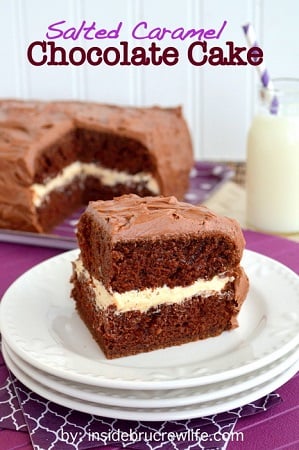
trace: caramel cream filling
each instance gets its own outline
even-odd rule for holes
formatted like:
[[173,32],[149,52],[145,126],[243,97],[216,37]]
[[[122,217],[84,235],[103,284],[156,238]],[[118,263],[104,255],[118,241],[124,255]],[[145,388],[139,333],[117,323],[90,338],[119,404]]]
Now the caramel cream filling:
[[149,191],[156,195],[159,195],[159,188],[156,180],[150,173],[142,172],[135,174],[130,174],[126,172],[99,166],[93,163],[82,163],[77,161],[64,168],[57,176],[49,180],[44,184],[34,183],[31,188],[33,195],[33,202],[35,207],[39,207],[45,199],[45,197],[55,190],[63,189],[68,185],[72,183],[75,178],[80,177],[84,183],[84,179],[88,176],[92,176],[100,180],[103,185],[112,187],[118,184],[138,184],[142,183]]
[[74,263],[74,269],[79,279],[88,282],[93,290],[96,304],[99,308],[104,309],[111,305],[115,305],[117,311],[121,313],[134,310],[138,310],[143,313],[152,307],[156,307],[163,304],[169,304],[180,303],[189,298],[199,295],[206,297],[219,293],[223,290],[228,282],[234,281],[234,277],[222,276],[215,276],[210,280],[199,279],[189,286],[184,287],[178,286],[170,288],[166,285],[155,289],[149,288],[142,290],[131,290],[124,293],[120,293],[113,291],[108,291],[101,282],[92,277],[84,267],[81,259],[79,257]]

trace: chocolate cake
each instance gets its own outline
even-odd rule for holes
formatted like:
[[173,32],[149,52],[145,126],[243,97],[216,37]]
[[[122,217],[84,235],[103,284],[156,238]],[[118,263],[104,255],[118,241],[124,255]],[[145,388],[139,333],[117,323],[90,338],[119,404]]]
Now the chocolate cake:
[[48,231],[80,206],[91,200],[108,199],[127,193],[135,193],[141,196],[152,195],[175,195],[181,199],[188,187],[189,173],[193,163],[192,149],[189,132],[180,108],[161,108],[157,107],[145,108],[123,107],[93,103],[73,102],[46,102],[3,100],[0,104],[0,228],[5,228],[41,232]]
[[151,196],[143,198],[132,194],[122,196],[109,201],[90,202],[80,219],[78,227],[78,241],[81,252],[77,260],[73,262],[72,295],[78,312],[107,358],[116,358],[185,343],[214,336],[238,326],[237,316],[248,291],[248,280],[240,263],[245,243],[241,229],[235,220],[217,216],[205,207],[179,202],[175,197]]

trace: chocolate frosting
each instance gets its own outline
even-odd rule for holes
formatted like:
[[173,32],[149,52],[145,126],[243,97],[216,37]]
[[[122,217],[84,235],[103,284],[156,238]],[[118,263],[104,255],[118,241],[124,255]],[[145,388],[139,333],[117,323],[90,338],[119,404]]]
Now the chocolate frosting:
[[135,239],[157,238],[161,236],[165,237],[184,233],[189,234],[196,234],[215,233],[225,235],[235,242],[238,255],[240,259],[245,246],[245,242],[241,228],[236,220],[226,217],[219,216],[214,213],[205,206],[196,206],[183,202],[179,202],[174,196],[162,197],[162,196],[142,198],[134,194],[120,196],[110,201],[102,201],[90,202],[86,210],[85,214],[92,214],[107,231],[110,235],[113,242]]
[[72,130],[75,131],[78,127],[113,133],[135,139],[145,146],[153,159],[155,167],[155,175],[162,195],[175,195],[181,199],[187,189],[190,170],[193,164],[193,158],[191,141],[187,126],[182,114],[181,108],[161,108],[157,107],[147,108],[120,107],[116,106],[83,102],[50,102],[7,100],[1,100],[0,105],[0,227],[19,229],[34,229],[38,231],[42,231],[37,219],[30,189],[34,179],[36,170],[35,161],[46,147],[56,142]]
[[239,326],[238,319],[238,315],[242,306],[243,303],[247,296],[249,288],[249,280],[243,268],[239,266],[237,270],[237,274],[235,278],[234,284],[235,294],[235,300],[236,304],[235,313],[232,317],[231,320],[231,329],[235,328]]

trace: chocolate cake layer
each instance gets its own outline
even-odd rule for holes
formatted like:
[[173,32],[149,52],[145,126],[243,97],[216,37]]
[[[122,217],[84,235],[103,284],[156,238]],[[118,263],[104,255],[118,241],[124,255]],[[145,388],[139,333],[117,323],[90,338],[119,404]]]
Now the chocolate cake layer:
[[79,128],[77,131],[77,136],[81,150],[79,156],[80,161],[87,162],[94,162],[107,168],[111,168],[126,172],[133,174],[140,172],[155,173],[156,165],[145,146],[136,140],[125,136],[115,135],[105,132],[100,132],[96,130],[84,129]]
[[75,134],[72,129],[65,134],[61,136],[47,147],[43,148],[43,151],[38,153],[35,159],[34,166],[34,178],[33,183],[42,184],[58,175],[61,171],[61,170],[70,165],[77,159],[78,147]]
[[94,278],[102,282],[106,288],[119,292],[142,289],[146,287],[156,288],[165,284],[170,287],[178,285],[186,286],[200,278],[209,280],[216,274],[222,274],[231,270],[239,265],[245,243],[240,227],[234,220],[217,216],[206,208],[177,201],[174,197],[149,197],[143,198],[133,195],[118,197],[112,201],[91,202],[81,217],[78,226],[78,240],[84,266]]
[[142,148],[147,149],[150,161],[153,165],[154,174],[157,178],[160,188],[160,195],[174,195],[181,200],[188,187],[190,170],[193,165],[193,155],[190,135],[180,107],[172,108],[166,108],[154,107],[148,108],[120,107],[112,105],[101,105],[93,103],[67,102],[53,103],[54,108],[58,108],[71,116],[79,129],[91,130],[103,133],[111,133],[134,141]]
[[103,200],[111,200],[112,197],[118,197],[122,195],[133,193],[143,197],[152,195],[153,191],[148,188],[146,182],[142,180],[138,182],[130,181],[125,184],[117,183],[112,186],[106,185],[94,177],[86,177],[84,184],[84,191],[82,195],[83,203],[87,205],[89,201],[97,201],[99,197]]
[[[107,358],[115,358],[182,344],[219,335],[223,331],[232,329],[237,326],[237,316],[244,298],[244,291],[236,295],[235,283],[228,283],[225,290],[220,293],[212,293],[208,296],[195,296],[180,303],[163,304],[145,311],[133,310],[121,313],[117,311],[116,307],[111,305],[104,309],[100,308],[96,305],[95,292],[93,284],[78,276],[75,271],[72,279],[73,287],[72,295],[76,303],[76,308],[95,340],[101,347]],[[246,275],[242,271],[239,276],[238,285],[248,286]]]
[[37,210],[39,219],[39,223],[43,230],[52,228],[58,223],[56,221],[61,222],[65,219],[75,210],[79,208],[82,203],[82,188],[80,179],[75,179],[72,183],[67,189],[62,191],[58,190],[55,190],[48,195],[46,199]]
[[[46,222],[38,215],[42,210],[44,215],[51,216],[51,204],[50,199],[55,197],[56,203],[52,211],[64,207],[63,200],[59,207],[59,194],[72,189],[70,179],[52,189],[57,191],[57,195],[47,192],[44,198],[35,203],[35,185],[50,183],[58,177],[62,178],[64,169],[68,170],[68,175],[73,169],[73,163],[78,162],[83,163],[74,174],[74,179],[81,175],[82,183],[81,202],[97,198],[105,199],[128,192],[135,192],[140,195],[173,194],[181,198],[188,187],[189,173],[193,163],[192,149],[190,136],[180,108],[167,109],[159,108],[130,108],[79,102],[29,102],[0,100],[0,227],[40,231],[48,230],[50,222]],[[115,171],[110,173],[106,169]],[[55,223],[54,216],[51,223]]]

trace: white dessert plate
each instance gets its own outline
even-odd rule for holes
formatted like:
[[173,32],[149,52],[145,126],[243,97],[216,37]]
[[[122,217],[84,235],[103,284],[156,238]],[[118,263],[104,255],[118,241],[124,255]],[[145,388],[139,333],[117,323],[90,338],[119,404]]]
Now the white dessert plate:
[[168,408],[150,408],[152,409],[122,407],[114,406],[81,400],[75,397],[55,391],[48,386],[38,382],[22,371],[9,357],[4,346],[3,346],[3,356],[7,365],[14,375],[28,388],[46,399],[68,408],[90,414],[103,416],[118,419],[148,421],[181,420],[210,415],[223,412],[237,408],[254,401],[266,395],[279,387],[289,380],[298,371],[299,365],[298,361],[281,374],[262,384],[235,395],[214,401]]
[[36,368],[20,358],[3,340],[2,343],[5,352],[13,363],[27,375],[35,381],[48,387],[53,390],[84,401],[109,405],[113,406],[134,408],[139,407],[144,409],[153,408],[175,407],[188,405],[215,400],[237,394],[266,382],[279,375],[297,362],[299,363],[299,346],[292,350],[284,356],[261,368],[242,376],[221,382],[188,388],[163,390],[128,390],[98,387],[69,381],[47,373]]
[[70,297],[71,285],[69,281],[71,274],[71,262],[78,256],[78,250],[72,250],[50,259],[32,268],[12,284],[3,297],[0,314],[0,326],[2,334],[11,349],[21,357],[35,367],[62,378],[91,385],[125,389],[172,389],[197,386],[230,379],[260,368],[284,355],[299,344],[299,277],[287,267],[276,261],[255,252],[245,251],[242,262],[250,280],[250,291],[239,316],[239,328],[222,334],[217,337],[143,354],[111,360],[106,359],[75,310],[75,304]]

